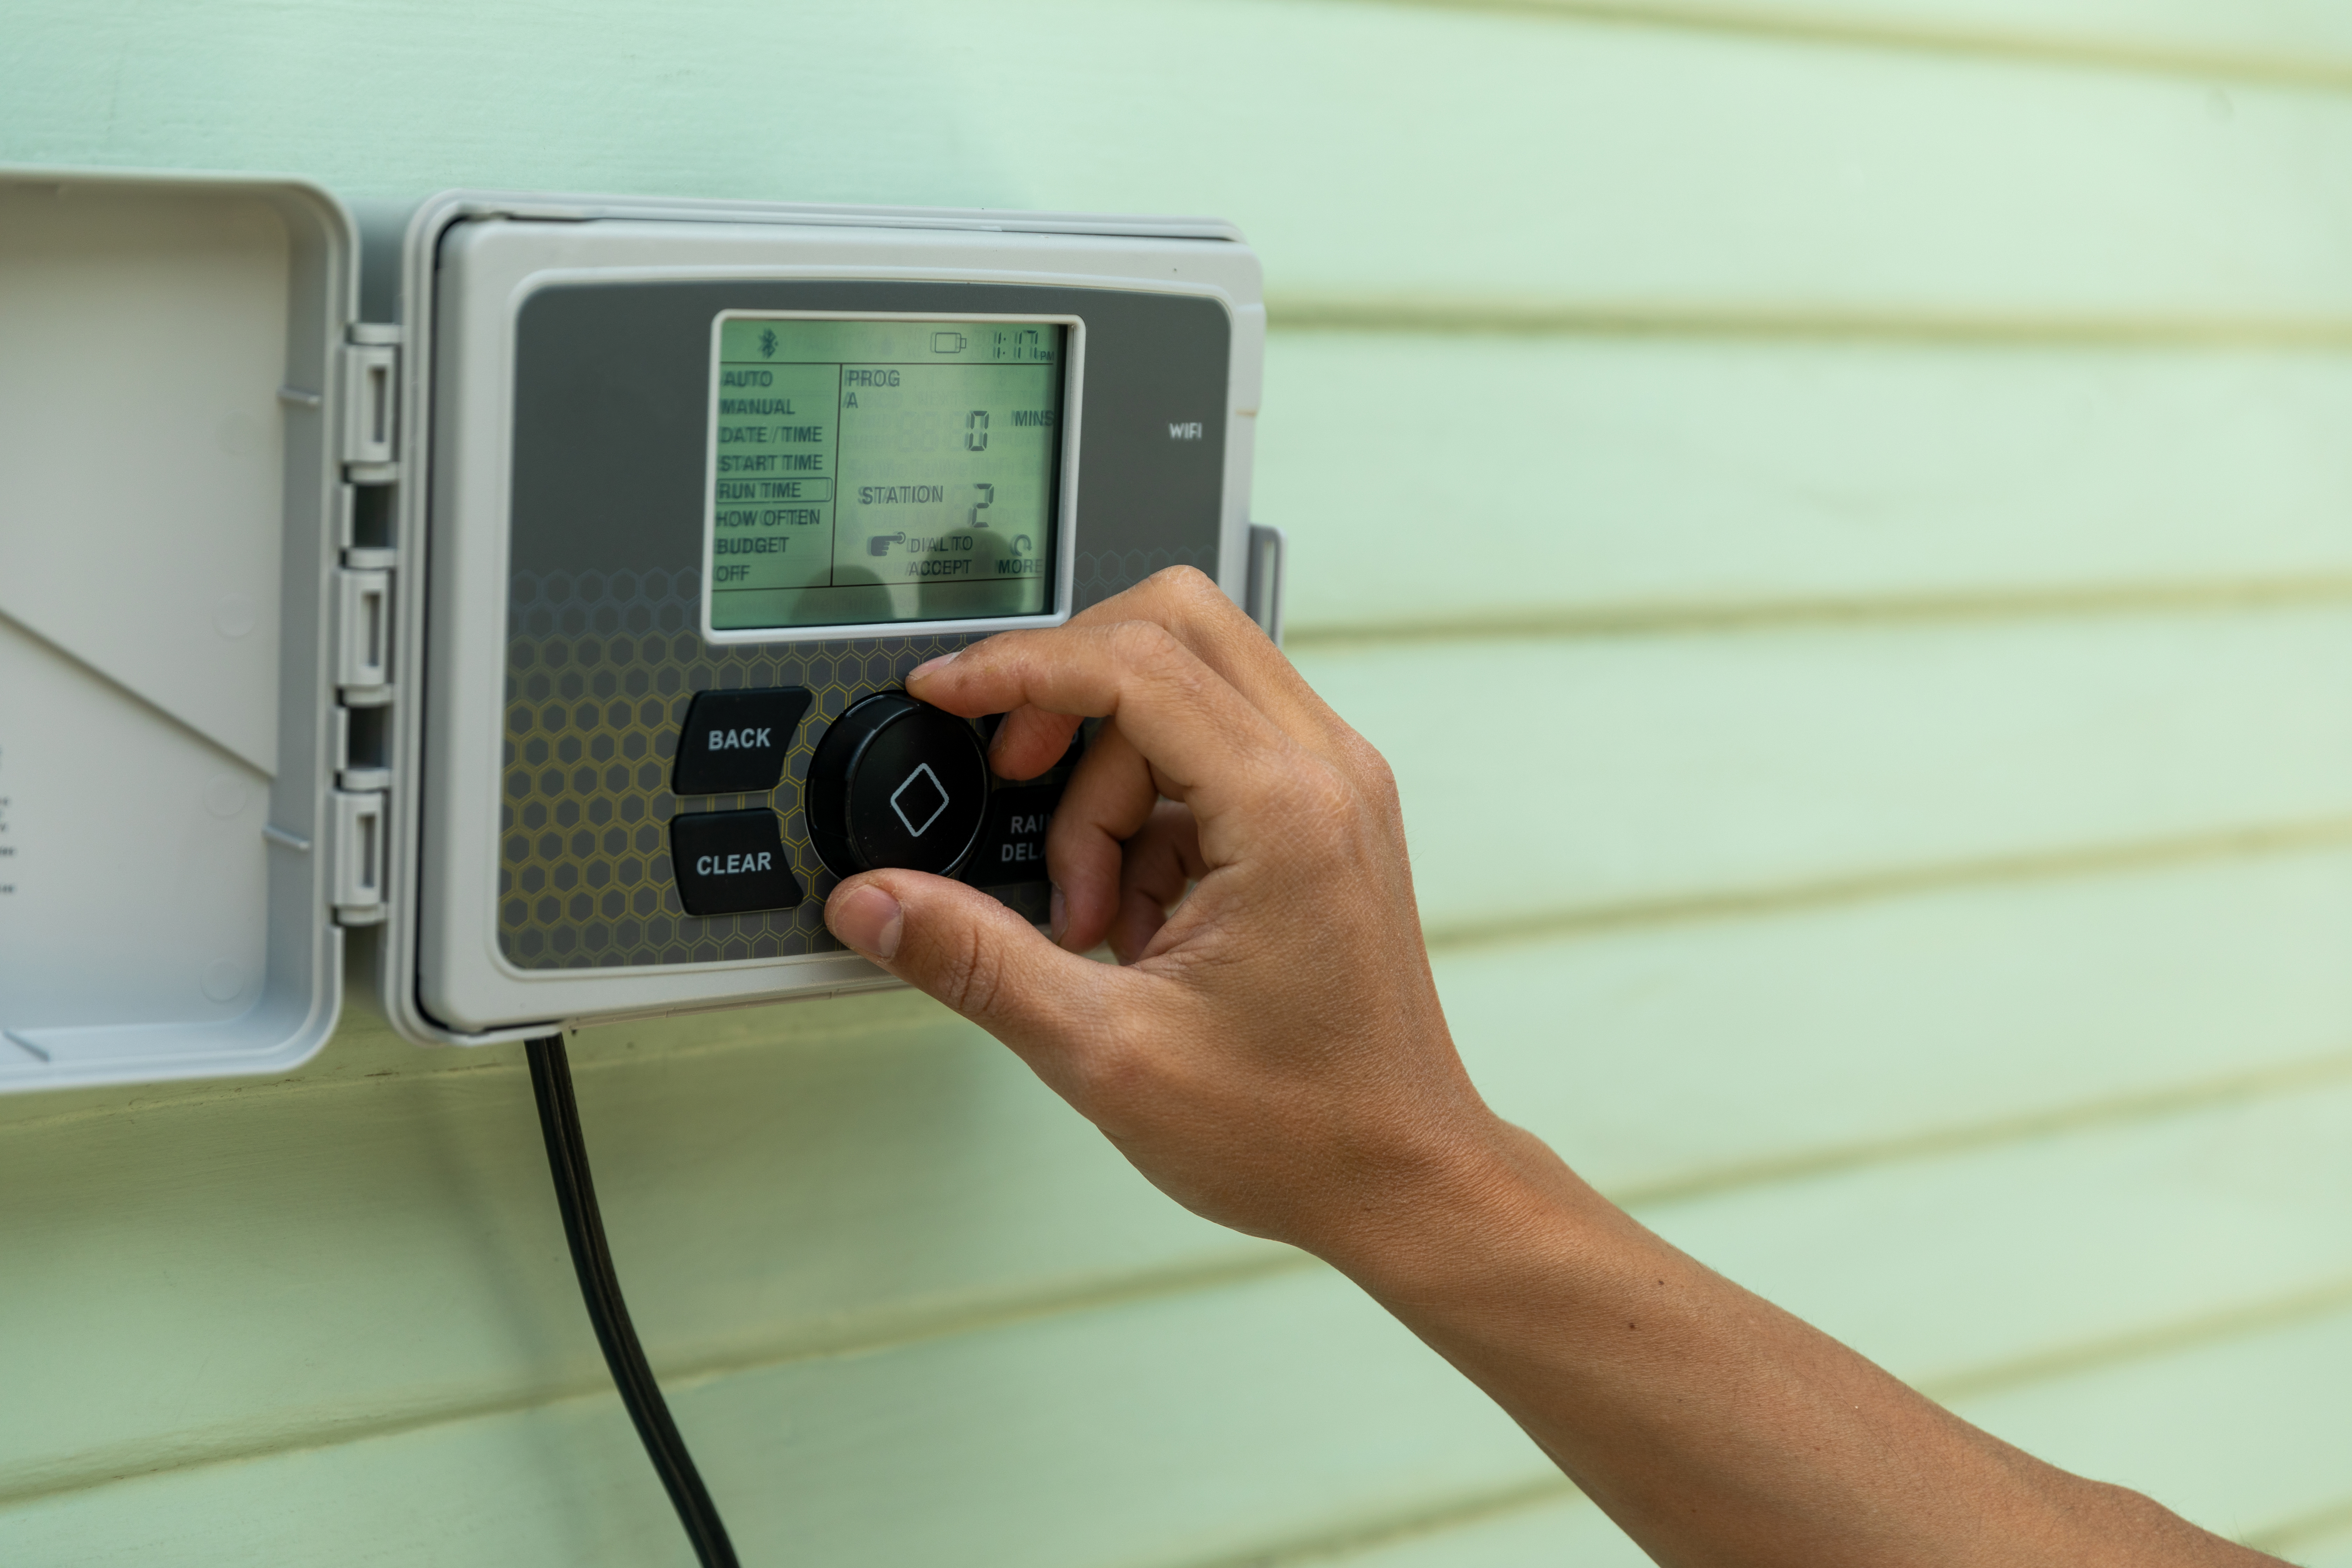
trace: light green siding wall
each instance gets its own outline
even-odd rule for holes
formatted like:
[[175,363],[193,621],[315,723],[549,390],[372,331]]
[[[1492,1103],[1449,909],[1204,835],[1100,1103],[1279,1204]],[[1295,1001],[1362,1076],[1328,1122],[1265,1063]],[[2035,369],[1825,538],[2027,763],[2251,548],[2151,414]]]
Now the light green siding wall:
[[[1257,510],[1292,531],[1294,657],[1398,766],[1440,982],[1472,1068],[1493,1099],[1671,1237],[2019,1442],[2316,1564],[2352,1551],[2352,18],[2322,0],[1759,0],[1384,4],[1332,0],[839,4],[16,0],[0,17],[0,158],[300,173],[356,198],[465,184],[780,198],[1211,212],[1238,220],[1264,253],[1273,311]],[[583,1110],[635,1315],[749,1562],[1164,1568],[1320,1561],[1369,1568],[1631,1563],[1639,1557],[1475,1392],[1318,1265],[1196,1222],[1155,1194],[995,1046],[903,994],[593,1033],[578,1046]],[[688,1560],[580,1315],[517,1054],[414,1051],[358,1006],[320,1059],[293,1079],[0,1100],[0,1562],[644,1564]]]

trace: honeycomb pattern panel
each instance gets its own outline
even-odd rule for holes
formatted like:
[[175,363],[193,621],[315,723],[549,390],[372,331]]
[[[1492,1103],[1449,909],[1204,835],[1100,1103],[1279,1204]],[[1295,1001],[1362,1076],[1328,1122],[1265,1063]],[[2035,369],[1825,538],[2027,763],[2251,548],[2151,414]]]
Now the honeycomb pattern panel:
[[1217,568],[1213,554],[1186,550],[1132,550],[1077,551],[1074,563],[1074,598],[1076,608],[1085,609],[1137,584],[1160,570],[1177,565],[1192,565],[1213,578]]
[[[835,883],[809,844],[799,798],[816,736],[856,698],[898,684],[918,663],[975,640],[966,636],[775,645],[707,645],[698,634],[699,573],[655,569],[605,573],[516,572],[510,580],[501,813],[499,933],[502,952],[522,969],[623,968],[720,962],[840,951],[821,921],[822,902]],[[786,851],[809,896],[794,910],[703,918],[686,915],[677,893],[668,852],[668,823],[681,806],[669,789],[672,759],[689,701],[697,690],[803,685],[813,697],[776,792],[691,798],[690,810],[743,809],[765,804],[779,812]]]

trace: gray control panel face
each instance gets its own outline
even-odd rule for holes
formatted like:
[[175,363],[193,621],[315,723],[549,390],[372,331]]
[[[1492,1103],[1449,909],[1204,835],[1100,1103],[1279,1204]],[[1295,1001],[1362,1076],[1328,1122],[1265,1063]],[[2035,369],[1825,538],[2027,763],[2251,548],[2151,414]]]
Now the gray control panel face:
[[[521,970],[639,968],[837,952],[820,914],[835,877],[813,845],[802,790],[824,729],[857,701],[898,686],[915,664],[985,634],[925,629],[857,639],[715,643],[701,635],[709,477],[712,322],[727,312],[828,312],[867,318],[1076,320],[1085,331],[1071,554],[1074,612],[1175,563],[1218,570],[1232,318],[1213,299],[1140,290],[980,283],[797,280],[592,283],[547,286],[523,303],[516,325],[498,942],[506,961]],[[805,690],[789,737],[741,721],[720,731],[782,757],[772,787],[681,795],[679,784],[761,782],[678,767],[677,750],[698,693]],[[1042,919],[1042,828],[1060,772],[1040,783],[998,786],[960,874]],[[773,812],[777,848],[744,816],[676,829],[680,815]],[[720,912],[689,913],[674,856],[684,843],[696,908]],[[796,904],[744,910],[781,888],[799,893]]]

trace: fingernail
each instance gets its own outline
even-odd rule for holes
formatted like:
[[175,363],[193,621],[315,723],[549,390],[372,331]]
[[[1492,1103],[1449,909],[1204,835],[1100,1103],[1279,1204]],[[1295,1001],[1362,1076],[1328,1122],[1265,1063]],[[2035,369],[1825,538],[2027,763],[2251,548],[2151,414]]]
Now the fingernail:
[[1066,901],[1062,889],[1056,885],[1052,885],[1050,896],[1049,931],[1052,939],[1058,944],[1064,936],[1066,925]]
[[894,956],[903,931],[903,912],[898,901],[882,888],[868,884],[827,905],[826,921],[834,934],[856,950],[886,961]]
[[950,663],[958,656],[955,652],[930,658],[911,670],[906,679],[910,682],[916,679],[936,670]]

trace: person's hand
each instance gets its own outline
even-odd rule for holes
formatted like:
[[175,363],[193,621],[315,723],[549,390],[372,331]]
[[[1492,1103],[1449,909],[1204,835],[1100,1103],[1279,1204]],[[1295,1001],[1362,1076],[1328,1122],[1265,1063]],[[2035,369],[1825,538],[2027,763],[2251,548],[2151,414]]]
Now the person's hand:
[[[1322,703],[1251,623],[1197,573],[1168,572],[1055,629],[998,636],[909,677],[913,694],[964,716],[1003,711],[993,763],[1007,777],[1034,776],[1059,759],[1081,715],[1108,719],[1076,771],[1048,833],[1058,945],[981,891],[918,872],[871,872],[837,888],[825,916],[842,940],[1002,1038],[1168,1194],[1210,1219],[1307,1247],[1340,1268],[1506,1408],[1575,1483],[1659,1563],[1819,1568],[2052,1563],[2210,1568],[2274,1562],[2189,1525],[2139,1495],[2065,1474],[1974,1429],[1850,1351],[1682,1255],[1595,1194],[1538,1142],[1488,1112],[1454,1054],[1423,952],[1395,791],[1383,761]],[[1107,938],[1119,967],[1079,956]]]
[[[825,920],[840,940],[1003,1040],[1162,1190],[1209,1219],[1326,1253],[1350,1253],[1448,1194],[1510,1139],[1474,1091],[1448,1037],[1423,952],[1395,787],[1383,759],[1318,699],[1257,627],[1198,571],[1168,570],[1053,630],[1005,633],[914,671],[909,692],[961,716],[1004,713],[991,755],[1000,776],[1031,778],[1058,761],[1082,718],[1105,718],[1053,817],[1047,845],[1055,941],[979,890],[922,873],[890,869],[848,879],[829,898]],[[1119,967],[1079,956],[1108,940]]]

